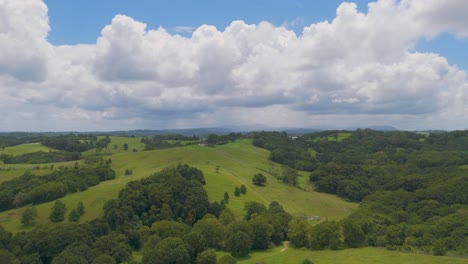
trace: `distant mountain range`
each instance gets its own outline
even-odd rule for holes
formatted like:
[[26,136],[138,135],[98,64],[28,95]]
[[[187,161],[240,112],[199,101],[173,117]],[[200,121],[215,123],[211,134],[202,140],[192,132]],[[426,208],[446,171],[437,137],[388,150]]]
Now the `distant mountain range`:
[[222,127],[200,128],[167,129],[140,129],[132,130],[110,131],[100,131],[78,132],[74,131],[62,132],[0,132],[0,135],[6,135],[18,137],[32,136],[36,135],[53,136],[62,135],[71,133],[76,134],[93,134],[119,136],[133,136],[137,137],[168,134],[180,134],[186,136],[190,136],[194,135],[199,136],[206,136],[210,134],[227,134],[232,132],[241,133],[246,133],[256,131],[283,131],[292,135],[298,135],[322,131],[329,130],[355,130],[359,128],[364,129],[369,129],[381,131],[396,131],[400,130],[391,126],[379,126],[357,127],[346,127],[342,128],[330,127],[306,128],[284,127],[269,127],[263,126],[247,127]]
[[198,136],[206,136],[210,134],[227,134],[232,132],[241,133],[246,133],[256,131],[281,131],[293,135],[298,135],[329,130],[355,130],[359,128],[364,129],[369,129],[381,131],[396,131],[400,130],[391,126],[379,126],[357,127],[331,128],[333,127],[311,128],[279,127],[255,126],[247,127],[236,126],[232,127],[223,127],[201,128],[170,129],[163,129],[159,130],[149,129],[144,129],[121,131],[100,131],[78,132],[74,131],[64,132],[0,132],[0,136],[7,136],[22,137],[39,135],[50,136],[54,136],[72,133],[75,134],[91,134],[123,136],[137,136],[135,137],[169,134],[179,134],[187,136],[197,135]]

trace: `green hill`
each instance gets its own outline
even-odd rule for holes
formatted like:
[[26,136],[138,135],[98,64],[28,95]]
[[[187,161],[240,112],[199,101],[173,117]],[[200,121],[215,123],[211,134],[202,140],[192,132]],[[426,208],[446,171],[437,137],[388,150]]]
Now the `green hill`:
[[[259,187],[252,184],[251,180],[254,174],[268,169],[269,163],[267,159],[269,151],[254,147],[249,140],[241,140],[234,143],[213,147],[196,145],[160,150],[131,152],[133,151],[125,151],[108,156],[112,161],[112,166],[118,177],[114,180],[103,182],[85,191],[68,195],[61,199],[66,204],[68,209],[74,208],[79,201],[83,202],[87,210],[81,220],[90,220],[102,214],[102,207],[107,200],[117,197],[118,193],[129,181],[145,177],[166,167],[175,165],[179,163],[187,163],[200,169],[205,173],[206,187],[210,201],[219,201],[223,199],[224,192],[228,192],[230,199],[228,206],[240,217],[244,214],[243,209],[245,201],[256,201],[267,204],[273,201],[277,201],[284,206],[285,210],[296,216],[311,215],[318,215],[332,219],[339,219],[348,215],[358,205],[347,202],[333,195],[303,190],[285,185],[272,176],[266,174],[267,180],[265,187]],[[26,208],[20,208],[0,213],[0,222],[8,231],[17,232],[23,229],[19,221],[20,215]],[[38,224],[48,224],[48,215],[53,202],[36,205],[39,215]],[[117,137],[112,137],[109,147],[128,141],[130,150],[140,141],[136,139]],[[247,187],[247,193],[238,197],[234,197],[234,188],[243,184]],[[133,170],[133,175],[124,177],[125,169]],[[218,165],[220,172],[215,172]],[[301,181],[306,184],[306,180]]]

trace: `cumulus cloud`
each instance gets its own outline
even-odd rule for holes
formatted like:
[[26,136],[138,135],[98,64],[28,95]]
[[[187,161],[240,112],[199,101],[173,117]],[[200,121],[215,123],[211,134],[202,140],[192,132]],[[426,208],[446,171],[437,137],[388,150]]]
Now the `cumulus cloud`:
[[446,129],[461,128],[460,119],[466,121],[468,115],[466,91],[468,87],[466,71],[449,64],[445,58],[437,54],[414,52],[415,43],[422,38],[431,38],[447,32],[462,38],[468,37],[466,12],[468,7],[464,1],[450,0],[446,1],[382,0],[369,4],[368,13],[359,12],[355,3],[344,3],[337,7],[336,16],[333,20],[308,25],[299,36],[284,26],[277,27],[267,22],[252,25],[241,21],[234,21],[223,30],[210,25],[203,25],[195,29],[189,38],[171,34],[164,28],[148,29],[146,24],[124,15],[117,15],[102,31],[95,44],[85,45],[55,46],[46,41],[49,28],[46,5],[38,0],[0,0],[0,49],[7,52],[0,53],[0,96],[9,102],[0,106],[2,112],[22,109],[17,113],[1,117],[9,120],[12,127],[22,127],[11,120],[42,120],[33,126],[40,130],[47,130],[46,125],[54,120],[61,122],[60,130],[117,128],[205,126],[236,124],[267,124],[275,126],[298,126],[327,125],[334,123],[360,125],[375,124],[388,120],[390,124],[407,128],[425,127],[429,120],[433,123],[444,120]]
[[47,74],[47,55],[50,46],[45,39],[49,30],[46,5],[42,2],[33,0],[18,1],[2,0],[0,3],[0,51],[0,75],[6,75],[24,81],[41,81],[45,79]]

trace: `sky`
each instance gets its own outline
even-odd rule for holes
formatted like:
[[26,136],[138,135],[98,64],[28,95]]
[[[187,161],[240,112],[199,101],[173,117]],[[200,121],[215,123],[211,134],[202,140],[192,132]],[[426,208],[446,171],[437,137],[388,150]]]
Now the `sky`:
[[334,0],[300,1],[243,0],[233,1],[201,0],[197,1],[107,0],[0,0],[0,131],[95,131],[211,127],[238,127],[255,128],[278,127],[327,128],[379,126],[387,125],[409,130],[439,129],[450,130],[468,128],[468,0],[391,0],[342,2]]

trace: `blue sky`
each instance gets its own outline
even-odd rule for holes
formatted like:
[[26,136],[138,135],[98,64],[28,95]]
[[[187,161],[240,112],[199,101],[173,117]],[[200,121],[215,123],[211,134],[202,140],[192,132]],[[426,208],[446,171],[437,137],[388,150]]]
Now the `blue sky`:
[[[48,39],[55,44],[66,44],[95,43],[103,27],[109,23],[116,14],[124,14],[147,24],[149,28],[155,29],[161,26],[174,33],[177,26],[197,27],[203,24],[213,25],[222,30],[234,20],[243,20],[248,23],[256,24],[262,21],[267,21],[277,26],[286,25],[300,35],[304,26],[326,20],[330,21],[336,17],[336,9],[343,1],[339,0],[313,1],[253,0],[230,1],[209,0],[191,1],[184,0],[164,1],[142,0],[135,1],[129,0],[82,0],[78,1],[66,0],[44,0],[49,9],[49,18],[52,29],[49,34]],[[468,39],[459,39],[450,34],[444,34],[435,38],[419,40],[414,50],[424,52],[434,52],[442,55],[448,59],[449,63],[454,64],[464,69],[468,69]],[[367,12],[367,5],[372,0],[354,0],[360,12]],[[189,35],[183,33],[178,34]]]
[[[148,27],[154,29],[160,26],[170,29],[180,26],[198,27],[203,24],[215,25],[219,29],[223,29],[235,20],[242,20],[251,24],[256,24],[262,21],[267,21],[277,26],[295,21],[296,25],[292,27],[297,33],[301,33],[304,26],[321,21],[334,19],[336,12],[336,8],[342,1],[335,0],[321,1],[281,1],[275,0],[271,1],[263,0],[250,1],[246,0],[234,1],[205,0],[197,1],[178,0],[170,1],[163,1],[141,0],[136,1],[126,0],[102,0],[98,1],[88,0],[75,1],[67,0],[46,0],[49,10],[49,14],[52,30],[49,35],[49,39],[52,43],[61,44],[94,43],[102,28],[109,23],[116,14],[123,14],[148,24]],[[367,1],[356,1],[360,10],[367,10]]]
[[4,0],[0,6],[0,51],[0,86],[2,131],[71,131],[182,128],[228,126],[257,128],[262,127],[340,128],[389,125],[408,130],[431,129],[465,129],[468,121],[468,0],[359,0],[344,2],[336,0],[296,1],[221,1],[79,0]]

